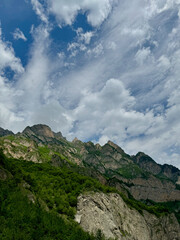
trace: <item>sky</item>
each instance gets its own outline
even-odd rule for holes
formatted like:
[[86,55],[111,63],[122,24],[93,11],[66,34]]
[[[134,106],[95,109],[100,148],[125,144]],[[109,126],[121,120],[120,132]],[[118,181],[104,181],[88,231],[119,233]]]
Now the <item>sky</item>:
[[66,138],[71,141],[76,137],[80,140],[103,144],[110,140],[122,147],[127,153],[133,155],[140,151],[149,155],[157,162],[162,164],[167,163],[180,168],[180,19],[180,0],[43,0],[0,0],[0,126],[15,132],[22,131],[25,127],[40,123],[47,124],[56,132],[61,131]]

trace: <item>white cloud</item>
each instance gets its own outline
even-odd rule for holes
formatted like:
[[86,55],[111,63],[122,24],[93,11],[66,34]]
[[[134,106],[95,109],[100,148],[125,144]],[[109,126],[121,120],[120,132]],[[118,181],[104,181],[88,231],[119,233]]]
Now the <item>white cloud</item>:
[[23,39],[21,40],[27,41],[27,39],[22,31],[18,28],[16,28],[13,34],[14,39],[16,40]]
[[[49,37],[49,28],[41,24],[38,28],[34,28],[33,33],[34,42],[30,51],[31,56],[23,74],[16,83],[14,87],[14,91],[18,91],[19,94],[13,99],[15,105],[12,110],[16,110],[15,116],[19,115],[23,119],[23,123],[21,123],[21,130],[28,125],[31,125],[39,123],[44,123],[49,125],[55,131],[62,131],[65,135],[72,126],[72,119],[67,115],[66,111],[58,100],[59,96],[56,93],[54,85],[54,77],[56,82],[60,75],[58,71],[60,71],[63,66],[64,62],[64,53],[58,54],[57,53],[56,57],[49,52],[51,41]],[[19,124],[17,128],[15,126],[11,129],[17,131]],[[61,129],[58,127],[61,126]]]
[[16,78],[20,76],[24,71],[24,69],[21,63],[20,59],[15,56],[15,52],[10,43],[4,41],[1,28],[0,29],[0,123],[1,127],[12,129],[13,129],[12,125],[17,125],[18,127],[18,123],[22,121],[21,117],[20,117],[15,114],[16,106],[14,100],[16,97],[18,93],[14,88],[12,79],[10,79],[10,80],[6,78],[6,68],[14,73]]
[[48,22],[48,17],[44,7],[39,1],[40,0],[31,0],[31,5],[32,3],[33,8],[36,13],[40,18],[42,21],[43,22],[47,24]]
[[76,31],[78,37],[78,41],[80,42],[84,42],[83,43],[88,45],[89,44],[90,44],[92,37],[96,34],[92,31],[88,31],[84,33],[82,28],[78,28]]
[[[149,46],[148,48],[144,48],[139,50],[138,51],[135,56],[135,58],[138,63],[138,64],[142,66],[147,59],[151,56],[151,52]],[[151,60],[152,62],[152,59]]]
[[90,55],[93,55],[95,57],[99,57],[103,52],[104,48],[102,44],[103,43],[100,43],[96,45],[93,49],[90,49],[86,52]]
[[14,71],[18,73],[22,73],[23,71],[24,70],[22,65],[20,59],[15,56],[15,54],[14,50],[10,44],[10,43],[3,41],[2,36],[2,31],[0,27],[0,29],[0,62],[0,71],[4,70],[7,67],[9,67]]
[[70,1],[62,0],[48,0],[49,5],[50,9],[50,12],[55,15],[57,20],[60,24],[64,23],[70,25],[72,24],[75,18],[79,11],[87,12],[87,19],[90,24],[95,27],[96,27],[102,24],[102,23],[108,16],[111,11],[112,7],[112,0],[68,0]]

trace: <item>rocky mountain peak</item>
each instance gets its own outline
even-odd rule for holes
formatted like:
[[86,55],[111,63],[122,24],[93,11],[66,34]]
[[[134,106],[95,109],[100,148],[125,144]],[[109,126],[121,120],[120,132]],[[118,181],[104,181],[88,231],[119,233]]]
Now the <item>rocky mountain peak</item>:
[[113,142],[109,140],[110,141],[106,142],[108,143],[103,146],[108,146],[106,145],[110,146],[115,149],[122,154],[124,153],[124,150],[116,144]]
[[75,137],[72,142],[75,143],[81,141],[76,137]]
[[116,144],[113,142],[109,140],[107,143],[107,144],[116,149],[121,149],[122,151],[122,148],[121,148]]
[[107,143],[108,144],[114,148],[119,148],[119,146],[114,143],[113,142],[109,140]]
[[42,124],[39,124],[35,125],[31,127],[27,126],[29,127],[26,127],[22,133],[30,137],[32,135],[40,136],[44,137],[53,138],[55,137],[54,134],[49,126]]

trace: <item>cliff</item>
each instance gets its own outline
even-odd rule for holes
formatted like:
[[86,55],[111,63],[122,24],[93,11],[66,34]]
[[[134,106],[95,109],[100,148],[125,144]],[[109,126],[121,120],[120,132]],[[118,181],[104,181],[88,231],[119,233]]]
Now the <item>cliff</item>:
[[96,193],[88,193],[90,194],[80,195],[78,199],[77,213],[75,217],[76,221],[80,224],[85,231],[96,233],[99,229],[104,234],[106,238],[111,238],[121,240],[176,240],[180,239],[180,227],[174,214],[168,215],[163,215],[158,217],[144,210],[142,214],[141,214],[136,210],[129,207],[118,194],[110,193],[112,194]]

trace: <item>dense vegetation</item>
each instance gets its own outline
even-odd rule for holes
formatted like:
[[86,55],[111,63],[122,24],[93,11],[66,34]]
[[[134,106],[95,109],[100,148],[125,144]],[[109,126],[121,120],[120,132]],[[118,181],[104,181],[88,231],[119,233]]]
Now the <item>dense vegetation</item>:
[[77,240],[75,239],[89,240],[98,239],[95,237],[91,236],[80,229],[77,224],[69,221],[65,221],[62,217],[55,215],[57,214],[47,212],[41,208],[39,203],[34,204],[28,201],[27,197],[23,195],[21,191],[17,186],[15,180],[10,180],[12,181],[4,182],[0,181],[0,189],[1,187],[0,196],[1,207],[0,210],[0,239],[5,240],[25,240],[23,239],[29,240],[33,239],[34,240],[48,240],[52,239],[67,240]]
[[[31,162],[27,162],[13,159],[7,159],[1,152],[0,157],[0,169],[10,172],[8,180],[0,180],[0,239],[5,240],[39,239],[47,239],[72,240],[81,239],[86,240],[105,239],[99,231],[95,237],[86,233],[78,226],[78,224],[71,220],[74,216],[76,203],[77,203],[77,196],[84,191],[96,190],[108,192],[110,190],[96,181],[90,178],[82,176],[66,168],[62,169],[56,168],[46,164],[35,164]],[[29,195],[36,199],[35,203],[32,203],[28,198]]]

